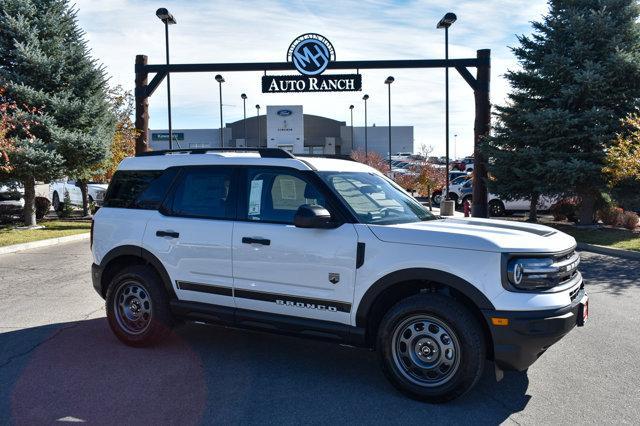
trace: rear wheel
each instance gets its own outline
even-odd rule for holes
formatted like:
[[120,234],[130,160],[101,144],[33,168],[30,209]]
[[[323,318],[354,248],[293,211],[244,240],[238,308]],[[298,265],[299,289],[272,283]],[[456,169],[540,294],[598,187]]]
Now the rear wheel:
[[430,293],[416,295],[403,300],[390,309],[383,319],[379,329],[377,347],[382,368],[386,376],[397,389],[415,399],[430,402],[444,402],[452,400],[464,394],[476,384],[482,374],[486,350],[482,330],[473,315],[462,305],[450,298],[437,294]]
[[159,277],[152,268],[142,265],[135,265],[126,268],[115,276],[108,287],[106,298],[106,308],[109,325],[116,336],[127,345],[140,347],[153,345],[163,339],[170,331],[173,324],[173,319],[170,311],[168,297]]

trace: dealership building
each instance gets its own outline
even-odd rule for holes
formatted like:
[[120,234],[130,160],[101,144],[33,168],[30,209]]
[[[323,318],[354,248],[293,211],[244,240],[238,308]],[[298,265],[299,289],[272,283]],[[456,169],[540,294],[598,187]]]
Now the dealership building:
[[[173,149],[212,148],[221,147],[221,135],[226,147],[269,147],[285,149],[295,154],[348,155],[355,150],[365,150],[365,127],[352,127],[345,122],[325,117],[303,113],[303,106],[268,106],[266,115],[255,116],[224,125],[222,133],[219,129],[173,129]],[[391,126],[392,153],[401,152],[414,152],[414,126]],[[372,125],[366,128],[368,150],[378,152],[384,156],[388,155],[389,127]],[[169,149],[169,134],[167,130],[149,130],[148,142],[153,150]]]

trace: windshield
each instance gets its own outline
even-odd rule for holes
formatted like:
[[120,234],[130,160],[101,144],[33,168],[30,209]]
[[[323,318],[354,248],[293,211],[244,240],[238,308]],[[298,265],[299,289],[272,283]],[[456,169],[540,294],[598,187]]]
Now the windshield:
[[393,224],[414,222],[437,219],[434,215],[427,210],[423,205],[401,190],[391,181],[375,173],[357,172],[319,172],[319,174],[328,185],[358,218],[361,223],[374,224]]

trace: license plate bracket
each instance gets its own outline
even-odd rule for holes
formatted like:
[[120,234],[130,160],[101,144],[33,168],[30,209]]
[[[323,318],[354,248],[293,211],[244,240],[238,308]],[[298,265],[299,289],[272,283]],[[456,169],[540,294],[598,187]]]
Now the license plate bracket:
[[589,299],[586,294],[581,300],[578,307],[577,324],[578,327],[584,326],[588,319],[589,315]]

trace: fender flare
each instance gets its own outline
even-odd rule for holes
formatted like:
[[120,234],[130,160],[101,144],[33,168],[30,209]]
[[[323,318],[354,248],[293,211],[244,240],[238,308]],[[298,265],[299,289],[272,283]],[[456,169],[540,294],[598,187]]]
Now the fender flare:
[[[134,256],[142,259],[153,267],[158,273],[163,283],[165,289],[171,300],[176,300],[177,298],[169,275],[160,260],[151,252],[141,247],[132,245],[123,245],[111,249],[102,259],[100,265],[101,271],[104,271],[113,260],[123,256]],[[107,283],[102,283],[102,289],[104,295],[104,285]]]
[[467,281],[453,274],[439,270],[427,268],[409,268],[390,273],[376,281],[365,293],[361,299],[356,314],[356,325],[359,327],[365,327],[367,323],[367,317],[370,310],[379,295],[396,284],[402,282],[415,280],[428,281],[446,285],[458,291],[467,297],[480,309],[494,310],[495,308],[488,298],[476,287]]

